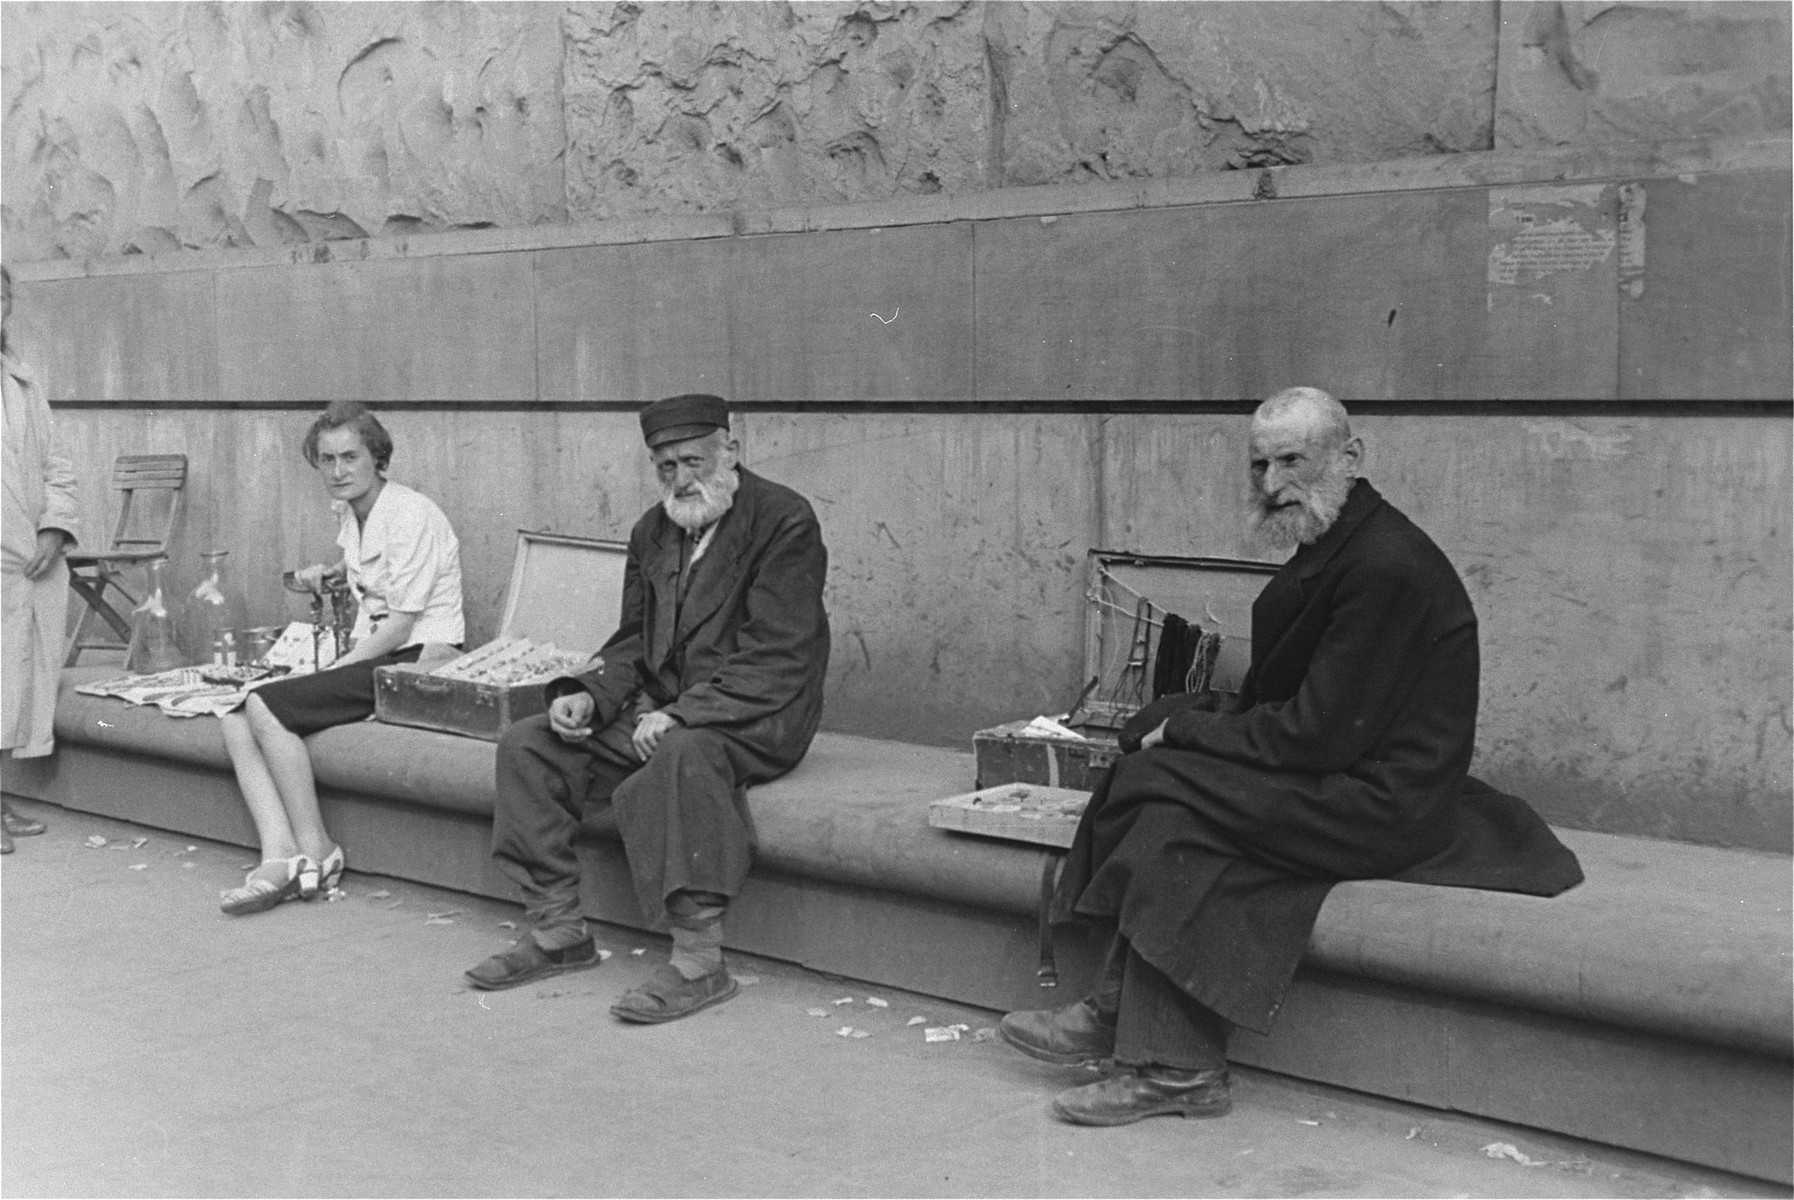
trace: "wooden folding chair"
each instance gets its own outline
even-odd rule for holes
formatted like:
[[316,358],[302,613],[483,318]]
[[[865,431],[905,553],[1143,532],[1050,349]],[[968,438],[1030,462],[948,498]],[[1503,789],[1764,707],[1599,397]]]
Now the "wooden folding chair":
[[[140,600],[121,583],[121,574],[167,552],[187,474],[187,457],[182,454],[120,455],[115,461],[111,487],[123,493],[117,523],[108,548],[95,552],[76,550],[65,557],[70,570],[70,587],[86,605],[72,637],[64,665],[75,666],[83,649],[127,649],[131,634],[129,614]],[[90,623],[96,616],[117,635],[117,640],[89,639],[85,636]],[[124,599],[123,612],[107,599],[108,588]]]

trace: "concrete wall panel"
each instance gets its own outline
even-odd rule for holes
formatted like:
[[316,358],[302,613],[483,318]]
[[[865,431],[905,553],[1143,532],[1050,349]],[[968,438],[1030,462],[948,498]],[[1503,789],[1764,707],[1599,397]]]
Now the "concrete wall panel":
[[[1788,399],[1794,392],[1794,340],[1788,321],[1790,285],[1794,270],[1790,254],[1790,179],[1784,172],[1648,180],[1643,186],[1644,271],[1622,303],[1620,387],[1625,398]],[[1764,301],[1779,296],[1780,305]]]
[[1450,399],[1490,396],[1485,355],[1485,199],[1478,191],[1329,198],[984,223],[977,229],[979,400],[1243,399],[1298,381],[1316,381],[1355,398]]
[[531,255],[521,253],[310,265],[292,269],[252,269],[217,273],[219,381],[222,398],[230,402],[321,403],[340,398],[372,402],[451,400],[514,401],[536,399]]
[[542,399],[553,401],[640,402],[663,395],[697,391],[728,392],[731,386],[730,272],[735,250],[728,239],[590,247],[536,252]]
[[1094,508],[1088,418],[1041,416],[799,415],[749,414],[749,464],[812,498],[831,553],[828,599],[834,635],[827,708],[830,727],[869,735],[969,747],[973,731],[1010,719],[1066,709],[1081,683],[1083,562],[1094,532],[1089,523]]
[[538,252],[544,399],[636,403],[682,391],[718,391],[738,402],[969,400],[973,388],[971,228],[961,224],[804,235],[777,235]]
[[740,239],[729,285],[734,339],[733,398],[743,401],[930,401],[970,399],[973,394],[973,233],[969,223],[806,235],[785,235]]
[[37,369],[52,402],[140,400],[215,401],[219,396],[217,331],[212,274],[193,273],[44,281],[30,285],[30,302],[19,304],[9,336],[16,346],[31,348],[28,361]]

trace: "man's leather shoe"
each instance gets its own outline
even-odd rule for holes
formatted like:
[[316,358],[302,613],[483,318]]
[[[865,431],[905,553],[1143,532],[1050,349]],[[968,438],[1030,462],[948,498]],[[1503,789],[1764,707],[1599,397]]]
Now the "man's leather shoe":
[[9,804],[0,809],[0,823],[5,833],[11,837],[19,837],[39,835],[46,831],[46,826],[43,822],[16,812]]
[[531,935],[526,934],[506,951],[492,957],[464,973],[472,985],[483,990],[498,990],[517,986],[569,972],[597,966],[602,960],[592,937],[561,950],[544,950]]
[[1037,1059],[1060,1065],[1081,1065],[1100,1062],[1113,1056],[1116,1035],[1113,1021],[1104,1019],[1091,1000],[1087,999],[1059,1010],[1039,1010],[1015,1012],[1003,1016],[998,1027],[999,1033],[1011,1046]]
[[1111,1126],[1127,1124],[1155,1115],[1179,1115],[1187,1117],[1221,1116],[1231,1109],[1231,1087],[1227,1068],[1198,1071],[1179,1071],[1150,1067],[1145,1068],[1125,1067],[1101,1080],[1060,1093],[1052,1103],[1053,1112],[1063,1120],[1082,1125]]

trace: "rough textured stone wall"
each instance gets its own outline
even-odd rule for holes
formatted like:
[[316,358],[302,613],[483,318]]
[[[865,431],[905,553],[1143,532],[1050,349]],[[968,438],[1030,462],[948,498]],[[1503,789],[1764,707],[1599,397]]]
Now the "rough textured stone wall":
[[1582,0],[1506,2],[1502,6],[1500,90],[1495,143],[1501,148],[1662,138],[1735,136],[1790,128],[1790,8],[1785,4],[1686,2],[1623,4]]
[[848,202],[989,186],[991,161],[988,73],[983,36],[984,8],[974,3],[650,4],[569,5],[566,16],[567,195],[570,212],[581,217]]
[[4,48],[4,228],[8,259],[23,260],[225,246],[271,245],[434,228],[525,225],[565,219],[558,8],[497,4],[146,4],[7,4],[0,8]]
[[1002,182],[1013,184],[1059,183],[1189,174],[1209,170],[1314,162],[1337,163],[1490,148],[1495,76],[1496,6],[1492,3],[1316,3],[992,4],[986,29],[1002,126]]
[[1612,140],[1745,134],[1789,128],[1789,8],[1783,3],[1602,3],[1549,0],[1190,3],[846,0],[840,3],[318,3],[0,4],[5,109],[3,203],[7,258],[15,261],[213,246],[262,245],[431,229],[866,201],[943,191],[1170,176],[1260,165],[1359,162],[1415,155]]

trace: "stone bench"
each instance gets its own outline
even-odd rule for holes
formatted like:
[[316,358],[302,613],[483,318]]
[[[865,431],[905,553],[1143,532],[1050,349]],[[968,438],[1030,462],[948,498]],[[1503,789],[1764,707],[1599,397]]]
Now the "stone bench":
[[[1236,1034],[1233,1056],[1255,1066],[1446,1109],[1508,1120],[1790,1183],[1794,1114],[1794,959],[1790,952],[1790,858],[1578,831],[1561,831],[1588,874],[1583,886],[1554,899],[1373,881],[1338,885],[1323,908],[1302,970],[1271,1036]],[[1045,850],[929,828],[927,802],[973,786],[970,753],[824,733],[798,770],[749,794],[760,847],[754,874],[729,920],[729,945],[834,973],[1001,1009],[1044,1006],[1075,998],[1089,967],[1089,947],[1067,947],[1065,987],[1050,993],[1035,986],[1036,912]],[[329,730],[309,740],[327,820],[360,869],[509,899],[515,893],[488,861],[493,744],[372,722]],[[255,843],[213,719],[178,720],[71,690],[104,668],[67,672],[57,711],[58,756],[21,767],[13,790],[78,809],[239,844]],[[585,841],[588,913],[606,921],[642,928],[613,828],[596,822]]]

